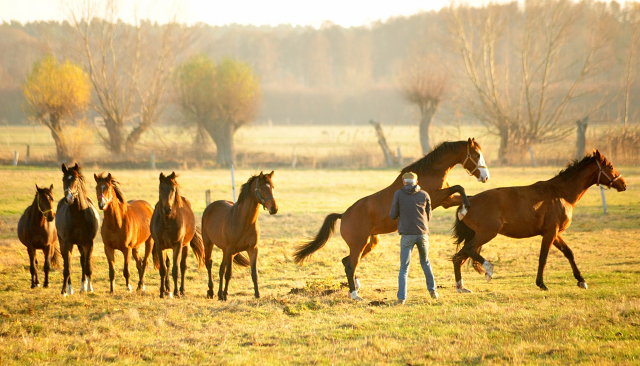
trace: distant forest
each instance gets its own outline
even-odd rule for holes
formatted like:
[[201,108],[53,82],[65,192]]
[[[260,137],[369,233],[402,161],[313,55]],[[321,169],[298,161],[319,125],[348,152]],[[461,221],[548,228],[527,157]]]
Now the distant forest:
[[[398,17],[360,27],[344,28],[328,22],[319,28],[284,25],[275,27],[230,25],[226,26],[192,25],[193,41],[181,59],[200,53],[219,59],[227,56],[249,62],[260,76],[263,90],[263,104],[255,123],[293,124],[363,124],[372,119],[388,124],[416,124],[421,117],[418,108],[403,98],[398,80],[404,66],[416,54],[428,54],[451,73],[447,90],[435,119],[435,123],[450,123],[462,119],[463,123],[476,121],[463,95],[468,85],[463,62],[453,36],[450,8],[438,11],[424,12],[407,17]],[[603,31],[610,33],[605,60],[597,65],[601,69],[582,84],[595,91],[575,100],[568,108],[580,110],[604,100],[598,110],[591,111],[591,122],[619,122],[625,98],[620,97],[628,72],[629,51],[632,35],[628,28],[632,20],[618,2],[603,3],[586,0],[571,6],[579,15],[568,45],[561,52],[568,52],[588,41],[588,30],[594,27],[589,18],[595,11],[607,17]],[[67,22],[40,22],[24,24],[13,22],[0,24],[0,124],[21,124],[26,122],[21,87],[33,62],[50,53],[61,59],[74,57],[69,40],[73,31]],[[640,87],[635,79],[630,84],[628,116],[635,124],[639,118]],[[502,5],[504,14],[510,14],[505,28],[515,33],[521,26],[522,11],[517,3]],[[174,123],[181,115],[170,107],[160,119],[160,123]],[[163,26],[146,22],[142,26],[152,33]],[[469,9],[472,14],[482,14],[486,9]],[[508,72],[509,64],[497,73]]]

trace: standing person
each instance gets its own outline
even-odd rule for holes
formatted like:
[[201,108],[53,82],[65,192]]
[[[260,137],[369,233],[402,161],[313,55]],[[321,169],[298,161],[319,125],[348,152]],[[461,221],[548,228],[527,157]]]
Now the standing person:
[[413,248],[416,244],[420,257],[420,261],[426,280],[428,290],[433,299],[438,299],[434,277],[428,257],[428,223],[431,218],[430,196],[418,186],[416,173],[408,172],[403,175],[404,187],[395,192],[389,216],[393,219],[398,219],[398,231],[401,236],[400,269],[398,280],[399,286],[397,296],[399,305],[404,305],[407,296],[406,281]]

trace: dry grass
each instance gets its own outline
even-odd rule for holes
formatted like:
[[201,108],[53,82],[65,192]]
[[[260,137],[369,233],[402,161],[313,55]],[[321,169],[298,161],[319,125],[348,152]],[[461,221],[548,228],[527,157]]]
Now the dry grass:
[[[482,253],[494,262],[496,275],[491,283],[464,266],[465,285],[476,292],[470,295],[455,294],[452,265],[447,259],[454,251],[449,235],[454,210],[437,209],[432,224],[430,255],[442,301],[430,301],[419,266],[413,265],[409,278],[409,302],[403,307],[392,306],[397,288],[398,235],[384,235],[378,247],[358,267],[363,288],[360,295],[382,306],[351,302],[340,284],[345,278],[340,260],[348,251],[339,235],[302,267],[294,265],[290,256],[295,246],[317,232],[326,213],[343,211],[355,200],[385,186],[395,178],[397,170],[277,170],[274,179],[280,212],[272,217],[261,211],[260,221],[262,230],[259,264],[261,299],[254,299],[249,269],[235,270],[227,303],[206,299],[206,271],[199,270],[191,256],[184,299],[158,299],[158,272],[148,272],[146,294],[125,293],[121,272],[123,256],[116,254],[116,295],[108,295],[108,271],[100,239],[94,252],[94,293],[60,297],[61,272],[52,273],[52,289],[29,289],[28,256],[16,236],[17,219],[32,198],[33,184],[55,184],[56,199],[61,198],[60,172],[52,169],[17,169],[0,167],[0,363],[7,364],[137,364],[151,362],[159,364],[529,364],[637,364],[640,359],[640,233],[640,167],[618,167],[630,186],[626,193],[607,192],[609,215],[601,215],[600,192],[593,187],[576,207],[573,224],[565,236],[590,287],[588,291],[577,288],[566,259],[553,248],[544,275],[551,292],[540,292],[534,284],[540,238],[514,240],[498,236]],[[184,195],[191,199],[198,217],[204,209],[204,189],[211,189],[214,200],[231,197],[228,170],[191,170],[179,172]],[[470,194],[498,186],[527,184],[553,176],[560,168],[491,168],[492,180],[484,186],[455,168],[450,181],[464,185]],[[140,198],[156,202],[159,171],[111,171],[122,183],[128,198]],[[72,264],[72,280],[79,283],[79,255],[75,251]],[[256,170],[236,170],[236,182],[243,182]],[[220,251],[214,251],[214,266],[220,263]],[[102,171],[88,167],[85,175]]]

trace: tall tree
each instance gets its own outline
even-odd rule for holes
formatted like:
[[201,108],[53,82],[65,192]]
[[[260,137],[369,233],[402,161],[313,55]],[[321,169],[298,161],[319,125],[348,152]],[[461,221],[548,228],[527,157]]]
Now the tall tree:
[[502,5],[491,4],[480,9],[474,9],[464,6],[451,6],[450,11],[450,23],[458,53],[462,58],[465,80],[458,80],[473,115],[486,125],[490,132],[500,137],[499,160],[506,164],[511,148],[565,136],[571,132],[575,115],[567,112],[572,102],[590,92],[582,86],[600,70],[597,66],[607,46],[608,28],[603,26],[604,12],[594,7],[592,13],[582,5],[565,0],[535,0],[525,2],[523,10],[519,10],[517,3]]
[[420,119],[419,130],[422,153],[425,155],[431,151],[429,136],[429,129],[435,115],[445,93],[448,80],[448,77],[440,63],[435,57],[426,55],[413,55],[406,59],[400,75],[400,84],[401,92],[405,100],[418,106],[420,111]]
[[226,58],[217,63],[204,55],[197,55],[184,62],[178,67],[175,79],[176,92],[181,109],[185,116],[206,130],[213,140],[217,148],[217,163],[221,166],[229,166],[235,164],[235,150],[233,137],[238,128],[251,121],[257,113],[261,103],[261,89],[259,80],[250,65],[244,62]]
[[[141,136],[156,122],[168,104],[161,102],[173,68],[178,58],[190,43],[191,31],[185,26],[179,24],[176,15],[169,19],[165,25],[155,25],[139,20],[136,15],[132,25],[119,20],[118,0],[82,0],[78,6],[69,6],[69,13],[78,43],[77,51],[89,74],[97,99],[93,107],[104,119],[107,136],[101,136],[106,145],[114,155],[121,155],[124,149],[128,153],[132,153]],[[136,118],[140,121],[129,133],[125,127],[125,123]]]
[[32,69],[23,85],[23,91],[26,102],[25,109],[26,113],[40,123],[49,128],[55,143],[58,161],[65,162],[70,158],[65,138],[64,127],[74,116],[86,110],[90,97],[90,87],[88,77],[80,67],[67,60],[63,63],[58,63],[55,57],[49,55],[43,59],[35,62]]
[[631,88],[636,78],[637,54],[640,49],[640,3],[634,2],[627,5],[628,6],[625,10],[627,16],[626,23],[629,38],[626,59],[625,81],[624,90],[624,101],[623,124],[625,128],[628,126],[630,103]]

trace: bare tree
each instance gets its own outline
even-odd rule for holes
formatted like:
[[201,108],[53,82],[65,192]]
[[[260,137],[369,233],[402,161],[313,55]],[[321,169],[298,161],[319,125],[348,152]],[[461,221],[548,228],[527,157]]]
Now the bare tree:
[[[462,57],[465,79],[458,81],[471,109],[471,113],[488,127],[490,132],[500,137],[499,160],[505,164],[509,156],[509,150],[515,146],[525,147],[530,144],[566,136],[572,131],[574,116],[567,113],[572,103],[578,98],[585,96],[590,90],[583,86],[588,78],[595,76],[599,70],[598,64],[607,45],[608,32],[602,21],[603,15],[596,11],[590,12],[566,0],[535,0],[525,2],[523,11],[518,9],[517,4],[499,5],[492,4],[476,10],[465,6],[450,6],[450,22],[458,54]],[[587,37],[576,37],[576,31],[581,25],[585,26],[579,34]]]
[[628,126],[630,103],[630,95],[631,87],[635,80],[636,75],[637,53],[640,46],[640,4],[636,2],[629,4],[627,11],[627,24],[629,36],[628,51],[626,60],[627,62],[624,92],[624,103],[623,124],[625,128]]
[[[72,25],[76,32],[78,54],[88,72],[97,100],[92,106],[104,119],[108,136],[100,136],[113,154],[120,155],[124,149],[131,154],[143,133],[160,117],[168,103],[161,103],[172,70],[178,58],[189,44],[191,31],[178,23],[177,16],[173,16],[167,23],[159,26],[140,20],[137,15],[137,11],[132,24],[128,24],[119,19],[118,2],[114,0],[95,1],[83,0],[80,4],[68,6]],[[125,123],[137,117],[140,122],[127,134]]]
[[441,61],[432,56],[424,55],[413,55],[405,60],[403,68],[400,75],[400,84],[401,92],[405,100],[418,106],[420,111],[420,121],[419,128],[422,153],[426,155],[431,150],[429,138],[429,129],[435,115],[445,93],[448,80],[448,76],[444,68],[440,65]]

